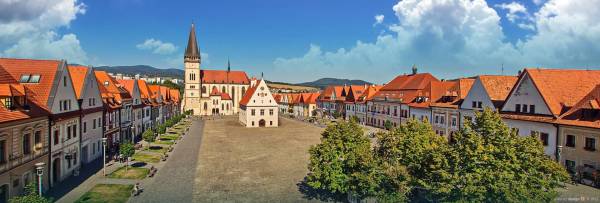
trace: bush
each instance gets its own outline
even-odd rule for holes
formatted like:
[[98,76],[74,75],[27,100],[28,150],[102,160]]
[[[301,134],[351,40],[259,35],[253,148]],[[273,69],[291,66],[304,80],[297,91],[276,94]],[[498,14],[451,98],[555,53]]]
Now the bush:
[[164,124],[160,124],[157,128],[157,132],[160,134],[164,134],[166,131],[166,126]]
[[149,143],[154,142],[156,138],[154,133],[151,129],[147,129],[142,135],[142,137],[145,141]]
[[22,196],[17,196],[12,198],[7,202],[12,203],[48,203],[52,202],[52,200],[44,198],[44,197],[38,195],[38,188],[35,183],[30,183],[25,186],[25,194]]

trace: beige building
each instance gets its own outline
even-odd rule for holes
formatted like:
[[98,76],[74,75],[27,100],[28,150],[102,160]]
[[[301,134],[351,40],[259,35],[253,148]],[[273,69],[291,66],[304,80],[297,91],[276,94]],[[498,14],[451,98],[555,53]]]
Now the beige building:
[[269,89],[264,80],[261,79],[260,81],[254,81],[251,83],[258,83],[253,85],[244,96],[240,102],[239,113],[239,119],[242,124],[247,127],[278,127],[278,105],[271,93]]
[[[187,47],[185,53],[184,59],[185,77],[185,91],[182,105],[183,111],[192,110],[194,115],[233,115],[238,113],[240,101],[250,85],[250,81],[244,71],[231,71],[229,63],[227,70],[200,70],[201,60],[200,52],[197,45],[194,25],[192,24]],[[227,108],[210,108],[221,104],[212,104],[211,91],[215,88],[222,94],[227,94],[227,97],[231,98],[231,106],[228,111]]]
[[600,83],[586,96],[581,99],[575,106],[561,116],[557,122],[559,124],[558,131],[558,144],[563,149],[560,153],[560,161],[570,173],[577,171],[582,175],[583,182],[589,183],[593,179],[592,175],[595,171],[600,174],[600,152],[598,149],[598,140],[600,140]]

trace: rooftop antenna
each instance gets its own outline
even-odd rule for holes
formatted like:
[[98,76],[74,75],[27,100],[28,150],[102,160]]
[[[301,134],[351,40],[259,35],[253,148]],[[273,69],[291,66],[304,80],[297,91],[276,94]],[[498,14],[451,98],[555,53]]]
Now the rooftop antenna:
[[504,75],[504,65],[502,62],[501,69],[501,75]]

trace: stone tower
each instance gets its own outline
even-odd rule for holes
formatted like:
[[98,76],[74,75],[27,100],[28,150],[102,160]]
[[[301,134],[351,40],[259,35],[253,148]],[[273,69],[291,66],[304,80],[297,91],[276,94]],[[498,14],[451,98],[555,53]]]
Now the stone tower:
[[197,45],[195,31],[195,27],[192,23],[191,28],[189,35],[188,43],[186,48],[184,58],[185,80],[185,91],[184,95],[185,97],[184,110],[192,110],[194,115],[200,115],[200,111],[201,85],[201,74],[200,69],[201,59],[199,50]]

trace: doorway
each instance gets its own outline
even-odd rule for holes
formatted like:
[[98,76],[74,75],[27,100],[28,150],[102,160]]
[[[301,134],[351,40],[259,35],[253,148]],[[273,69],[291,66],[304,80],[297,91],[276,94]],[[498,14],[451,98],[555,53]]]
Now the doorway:
[[259,127],[265,127],[266,123],[267,122],[263,119],[262,119],[260,120],[259,121]]
[[61,169],[60,157],[56,158],[55,158],[52,164],[52,175],[53,175],[52,179],[52,183],[58,183],[60,180],[60,167]]

